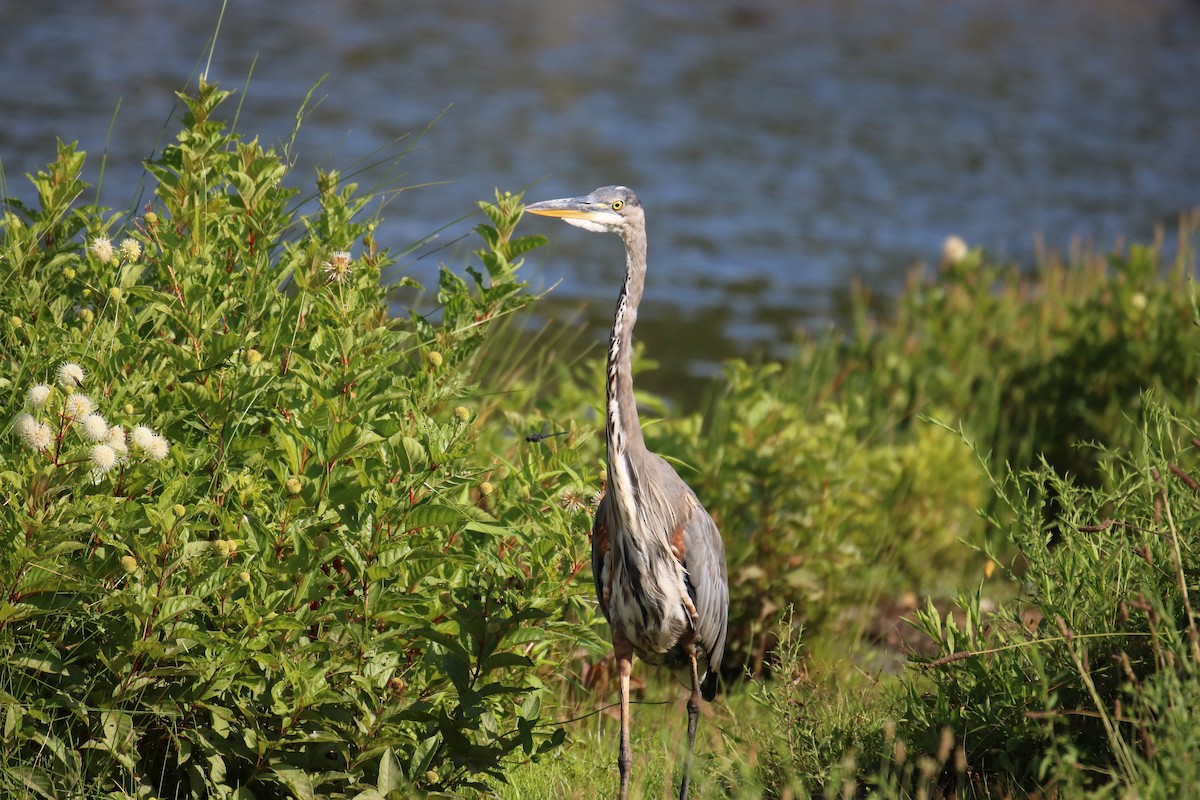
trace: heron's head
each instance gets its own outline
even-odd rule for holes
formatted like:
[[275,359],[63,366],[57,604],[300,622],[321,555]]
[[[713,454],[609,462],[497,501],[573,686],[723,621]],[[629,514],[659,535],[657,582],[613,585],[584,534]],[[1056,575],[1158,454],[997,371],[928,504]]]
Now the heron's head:
[[629,230],[644,225],[644,218],[640,202],[632,190],[623,186],[608,186],[597,189],[588,195],[533,203],[525,207],[525,211],[535,214],[560,218],[572,225],[594,232],[611,232],[623,235]]

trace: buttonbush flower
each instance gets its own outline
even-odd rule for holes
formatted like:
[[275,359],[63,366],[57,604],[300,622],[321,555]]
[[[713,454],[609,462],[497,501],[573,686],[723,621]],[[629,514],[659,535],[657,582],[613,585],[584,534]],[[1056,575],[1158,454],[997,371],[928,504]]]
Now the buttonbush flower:
[[226,559],[230,558],[237,553],[236,541],[230,540],[219,539],[211,542],[211,548],[213,552],[220,557]]
[[582,510],[588,507],[586,496],[576,491],[566,490],[560,495],[560,506],[569,512],[573,512]]
[[138,241],[132,238],[124,238],[119,245],[120,254],[126,261],[131,263],[137,261],[141,254],[141,247]]
[[120,424],[109,428],[107,432],[105,442],[114,452],[119,460],[124,460],[128,454],[128,449],[125,429]]
[[109,428],[106,435],[106,443],[112,446],[116,449],[127,449],[127,436],[124,427],[120,425],[114,425]]
[[96,444],[91,448],[89,456],[92,465],[98,472],[103,473],[109,471],[117,461],[117,457],[113,448],[106,444]]
[[49,447],[53,439],[52,431],[46,423],[37,421],[33,416],[27,413],[21,413],[17,418],[14,424],[14,429],[29,448],[40,450]]
[[157,435],[152,429],[144,425],[138,425],[133,428],[130,438],[134,447],[145,450],[149,447],[149,445]]
[[342,283],[351,272],[351,268],[352,258],[350,252],[340,251],[332,254],[329,261],[322,262],[322,266],[330,282]]
[[163,437],[156,435],[145,449],[147,457],[154,461],[160,461],[166,458],[169,453],[170,444],[168,440]]
[[105,236],[96,236],[91,241],[88,247],[90,253],[102,264],[108,264],[113,260],[114,254],[114,249],[110,240]]
[[81,421],[81,429],[84,437],[90,441],[97,442],[105,442],[108,434],[108,426],[106,420],[98,413],[93,412],[83,417]]
[[956,264],[960,262],[968,255],[969,249],[967,243],[960,237],[956,235],[952,235],[945,239],[943,246],[943,262],[947,264]]
[[169,454],[170,442],[165,438],[161,436],[145,425],[138,425],[133,430],[130,437],[133,445],[144,452],[148,459],[155,461],[163,460]]
[[23,438],[27,437],[37,423],[36,419],[31,414],[22,412],[15,418],[13,429]]
[[27,393],[27,401],[29,406],[37,412],[43,409],[48,399],[51,392],[51,387],[43,383],[39,383],[30,388]]
[[48,424],[44,422],[38,422],[32,430],[29,438],[31,446],[39,450],[43,450],[49,448],[53,441],[53,432]]
[[58,368],[56,376],[58,384],[64,387],[76,386],[80,386],[84,383],[85,374],[82,368],[77,364],[73,362],[65,362]]
[[91,414],[93,410],[93,406],[89,397],[81,393],[76,393],[67,397],[64,403],[63,412],[64,416],[74,419],[81,419]]

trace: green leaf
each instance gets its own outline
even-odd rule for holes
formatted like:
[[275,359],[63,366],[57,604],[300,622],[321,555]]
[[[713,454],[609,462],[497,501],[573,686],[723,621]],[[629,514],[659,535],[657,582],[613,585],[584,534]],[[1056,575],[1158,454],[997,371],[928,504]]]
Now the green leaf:
[[414,507],[406,514],[405,521],[407,530],[418,530],[422,528],[456,524],[463,521],[464,515],[459,509],[452,506],[429,502]]
[[531,659],[524,655],[508,652],[499,652],[488,656],[484,659],[481,665],[481,671],[488,671],[508,667],[533,667],[534,663]]
[[412,437],[404,436],[401,441],[407,461],[407,469],[410,473],[425,472],[429,462],[427,450],[423,444]]
[[458,660],[462,662],[470,662],[470,657],[463,645],[451,636],[431,628],[424,628],[417,631],[417,636],[427,639],[441,645],[449,651],[457,656]]
[[282,784],[288,789],[296,800],[315,800],[316,795],[311,778],[305,771],[295,767],[280,764],[276,764],[271,766],[271,771],[278,780]]
[[39,796],[51,800],[57,800],[59,794],[55,790],[54,783],[46,772],[40,768],[16,764],[5,768],[13,774],[22,785]]
[[14,604],[6,600],[0,602],[0,628],[6,624],[24,619],[33,614],[33,608],[27,604],[22,603],[18,604]]
[[160,602],[158,609],[157,624],[160,625],[183,614],[200,608],[204,602],[202,598],[189,595],[178,595],[165,598]]
[[328,438],[326,447],[327,459],[329,463],[335,462],[355,451],[380,442],[383,438],[373,431],[343,421],[336,423],[331,430]]
[[391,747],[386,747],[380,755],[377,785],[378,791],[386,794],[393,791],[400,791],[404,786],[403,774],[393,751]]
[[36,672],[41,672],[58,675],[66,675],[67,671],[63,665],[58,660],[52,660],[30,656],[24,656],[7,659],[7,664],[14,667],[26,669]]

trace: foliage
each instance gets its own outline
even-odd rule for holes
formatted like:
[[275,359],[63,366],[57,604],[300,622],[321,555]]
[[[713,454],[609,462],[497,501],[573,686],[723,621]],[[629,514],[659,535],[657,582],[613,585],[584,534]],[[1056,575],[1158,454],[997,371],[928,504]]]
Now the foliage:
[[[1175,260],[1163,268],[1163,242],[1101,259],[1084,253],[1068,265],[1051,259],[1029,274],[987,263],[976,250],[927,279],[914,278],[892,319],[869,319],[869,298],[856,296],[853,330],[802,340],[793,359],[783,365],[730,363],[706,414],[668,415],[659,399],[641,396],[649,446],[671,458],[720,522],[730,559],[733,670],[765,668],[768,679],[748,685],[757,705],[733,682],[714,722],[700,796],[841,796],[866,791],[881,797],[1012,796],[1042,789],[1068,796],[1132,793],[1168,797],[1196,781],[1190,758],[1194,663],[1181,584],[1195,597],[1193,483],[1196,453],[1187,444],[1197,409],[1190,228],[1184,226]],[[908,615],[917,625],[901,640],[920,649],[927,665],[893,676],[890,659],[870,659],[878,627]],[[548,418],[585,418],[579,407],[602,396],[594,362],[564,386],[561,402],[543,401]],[[564,756],[550,776],[611,770],[611,754],[588,749],[580,764]],[[639,783],[648,797],[670,782],[648,773]],[[667,717],[645,738],[669,737],[677,720]],[[652,696],[672,694],[671,684],[654,682]],[[595,384],[582,397],[573,386],[581,381]],[[923,604],[896,601],[922,594]]]
[[[870,301],[860,290],[854,303],[855,329],[832,358],[822,356],[818,397],[865,397],[875,415],[903,422],[931,412],[955,425],[961,423],[971,440],[978,443],[998,472],[1031,467],[1043,455],[1054,469],[1092,484],[1100,479],[1093,450],[1078,445],[1092,442],[1131,448],[1137,440],[1124,421],[1140,414],[1143,390],[1151,390],[1171,408],[1200,408],[1200,392],[1193,378],[1200,366],[1193,325],[1195,310],[1189,283],[1195,260],[1189,244],[1198,221],[1184,218],[1173,258],[1162,237],[1152,245],[1134,245],[1108,256],[1082,252],[1068,262],[1049,256],[1031,273],[991,262],[976,248],[957,260],[948,259],[933,277],[915,271],[892,319],[880,323],[868,313]],[[821,351],[818,346],[801,350],[802,361]]]
[[[1188,283],[1190,227],[1183,227],[1174,261],[1163,268],[1163,242],[1103,258],[1084,254],[1068,265],[1050,258],[1032,275],[990,263],[978,249],[947,263],[929,280],[916,272],[890,321],[873,318],[866,294],[855,295],[852,331],[802,340],[789,363],[752,366],[731,361],[706,414],[653,422],[647,435],[651,446],[676,460],[725,533],[731,579],[731,669],[759,672],[773,645],[783,609],[793,605],[816,647],[835,636],[840,649],[874,636],[871,619],[920,595],[953,595],[964,575],[980,575],[985,564],[976,551],[992,533],[975,512],[982,507],[1000,514],[985,475],[1025,469],[1043,458],[1060,473],[1094,486],[1104,480],[1088,442],[1123,448],[1138,442],[1126,420],[1141,413],[1143,387],[1183,413],[1200,409],[1200,392],[1193,377],[1200,369],[1191,321],[1195,311]],[[921,419],[933,417],[965,431],[965,439]],[[1055,481],[1039,494],[1052,518]]]
[[[470,373],[491,327],[531,301],[516,278],[520,255],[542,240],[513,236],[520,198],[498,193],[478,231],[486,242],[467,280],[442,267],[438,290],[439,316],[390,319],[379,272],[391,259],[375,242],[371,200],[333,171],[319,173],[314,203],[300,204],[278,152],[229,132],[215,114],[228,93],[204,83],[189,97],[179,138],[147,167],[156,182],[155,201],[134,218],[79,204],[84,154],[64,143],[50,168],[33,177],[41,208],[5,201],[0,401],[9,424],[0,443],[0,717],[0,792],[7,796],[378,797],[461,790],[562,742],[563,730],[548,726],[541,709],[558,651],[581,637],[578,572],[585,544],[554,501],[553,478],[520,471],[488,481],[497,457],[483,447]],[[578,467],[574,449],[540,453],[546,473]]]
[[[979,593],[961,598],[962,615],[944,617],[931,607],[917,616],[917,623],[940,647],[940,654],[925,665],[926,678],[910,680],[908,734],[927,749],[927,731],[946,728],[965,745],[973,781],[1027,790],[1037,786],[1060,786],[1070,793],[1092,789],[1127,796],[1174,796],[1198,777],[1188,754],[1198,743],[1195,732],[1183,723],[1197,696],[1200,643],[1195,605],[1200,549],[1191,531],[1200,515],[1200,485],[1193,476],[1200,456],[1194,425],[1145,400],[1146,414],[1136,451],[1098,451],[1109,489],[1087,488],[1067,480],[1046,466],[996,485],[1014,515],[1005,528],[1024,565],[1021,597],[991,615],[982,612]],[[1040,491],[1053,484],[1062,510],[1054,528],[1043,519]]]
[[[586,533],[603,480],[603,366],[567,335],[529,333],[519,259],[543,239],[515,234],[521,198],[501,193],[483,208],[478,266],[439,270],[435,307],[389,317],[373,200],[333,171],[318,173],[313,196],[288,187],[288,164],[273,150],[229,132],[215,114],[228,93],[201,84],[176,141],[148,166],[156,198],[136,215],[82,204],[84,154],[60,141],[58,159],[34,177],[35,206],[5,198],[0,282],[0,399],[6,424],[0,443],[0,792],[22,796],[373,797],[492,791],[513,777],[522,796],[591,795],[613,784],[611,723],[572,730],[581,746],[557,750],[582,702],[604,704],[607,668],[590,590]],[[718,520],[729,554],[731,598],[727,694],[703,732],[695,786],[698,796],[1109,794],[1164,796],[1195,781],[1196,631],[1197,403],[1192,257],[1186,228],[1170,265],[1162,241],[1102,258],[1048,259],[1031,273],[993,264],[974,250],[912,280],[890,318],[874,318],[865,292],[852,295],[850,330],[803,338],[787,364],[730,362],[705,414],[668,414],[663,399],[640,393],[648,444],[672,460]],[[637,774],[647,796],[672,783],[682,710],[639,707],[635,737],[657,757]],[[882,627],[915,608],[918,595],[930,598],[914,616],[924,663],[896,677],[897,656],[880,657]],[[680,692],[652,677],[652,693]]]

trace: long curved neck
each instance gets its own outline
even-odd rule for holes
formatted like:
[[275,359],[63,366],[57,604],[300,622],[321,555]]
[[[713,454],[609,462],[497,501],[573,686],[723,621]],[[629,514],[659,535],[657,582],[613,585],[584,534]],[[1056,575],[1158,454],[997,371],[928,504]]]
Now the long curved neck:
[[606,408],[607,424],[607,450],[610,478],[612,478],[614,464],[632,449],[644,448],[644,440],[635,402],[632,381],[632,334],[644,288],[646,269],[646,238],[644,230],[639,227],[625,233],[626,259],[626,273],[614,316],[607,365]]

